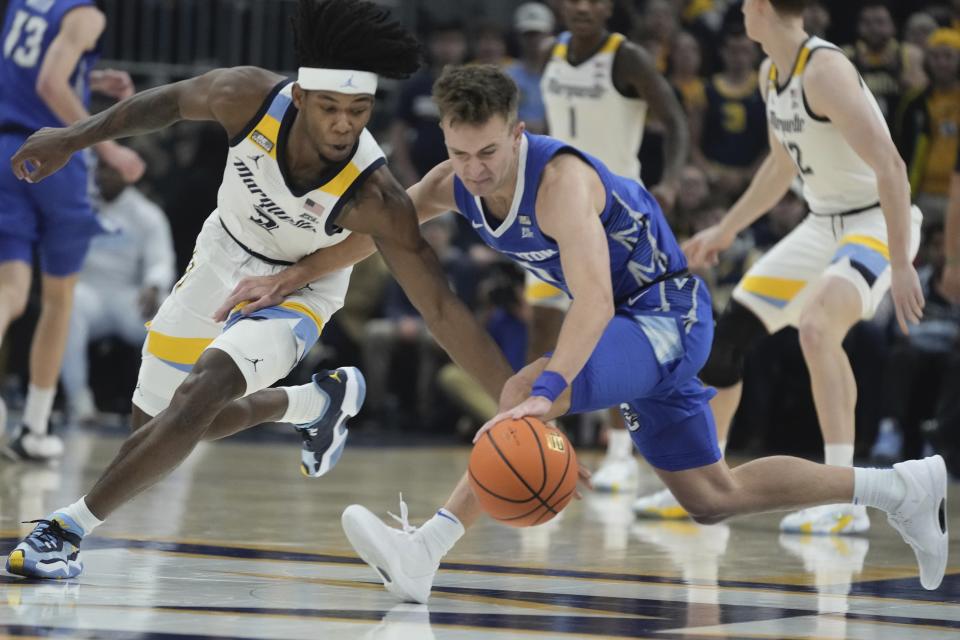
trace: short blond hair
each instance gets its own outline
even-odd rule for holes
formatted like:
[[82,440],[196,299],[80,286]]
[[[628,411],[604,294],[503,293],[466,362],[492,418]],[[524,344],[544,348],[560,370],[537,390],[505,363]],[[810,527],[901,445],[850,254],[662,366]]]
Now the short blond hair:
[[516,121],[519,97],[519,92],[516,83],[498,67],[493,65],[471,65],[451,66],[445,68],[439,79],[434,83],[432,96],[439,110],[441,120],[448,118],[451,124],[483,125],[496,115],[501,115],[509,123]]

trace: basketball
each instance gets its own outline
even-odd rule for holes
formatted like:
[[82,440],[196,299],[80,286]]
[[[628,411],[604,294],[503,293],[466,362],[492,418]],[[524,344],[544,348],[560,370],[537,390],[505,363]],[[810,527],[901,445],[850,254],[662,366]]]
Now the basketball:
[[573,498],[578,478],[578,463],[573,447],[562,432],[532,417],[516,420],[504,420],[482,435],[472,450],[468,470],[470,484],[484,511],[493,518],[509,526],[524,527],[545,523],[557,515]]

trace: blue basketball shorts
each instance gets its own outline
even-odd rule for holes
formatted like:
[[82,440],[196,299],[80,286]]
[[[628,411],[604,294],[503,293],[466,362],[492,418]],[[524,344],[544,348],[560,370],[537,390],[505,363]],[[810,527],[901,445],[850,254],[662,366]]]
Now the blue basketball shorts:
[[[716,391],[704,385],[697,377],[710,352],[713,336],[713,322],[710,296],[705,284],[696,277],[668,281],[670,305],[660,304],[661,291],[653,290],[635,305],[619,307],[585,366],[572,383],[571,414],[619,406],[624,415],[634,443],[651,465],[667,471],[679,471],[709,465],[721,459],[714,422],[709,404]],[[667,312],[656,310],[669,307]]]
[[[32,264],[34,247],[38,253],[41,269],[45,274],[63,277],[81,270],[92,237],[105,232],[89,201],[90,184],[89,173],[83,153],[78,153],[59,171],[37,184],[17,180],[8,165],[0,167],[0,262],[20,261]],[[9,159],[26,139],[21,134],[0,134],[0,157]]]

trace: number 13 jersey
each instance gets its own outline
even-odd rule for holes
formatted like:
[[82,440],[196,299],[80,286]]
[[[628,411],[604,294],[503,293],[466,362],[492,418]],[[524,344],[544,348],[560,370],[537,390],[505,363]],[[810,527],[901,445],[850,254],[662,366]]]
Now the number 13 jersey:
[[568,144],[599,158],[613,173],[635,179],[640,179],[640,163],[637,156],[642,139],[648,103],[642,99],[623,96],[613,83],[613,70],[617,52],[625,40],[623,35],[612,32],[594,54],[575,65],[569,63],[568,54],[571,33],[565,32],[558,36],[543,74],[541,84],[550,135]]
[[[788,78],[783,79],[775,65],[771,64],[766,98],[768,122],[776,138],[782,143],[797,165],[803,184],[804,197],[811,211],[818,214],[834,214],[876,206],[879,198],[876,174],[867,163],[857,154],[830,120],[811,112],[803,88],[803,74],[812,55],[819,49],[834,49],[828,55],[844,55],[838,47],[817,37],[810,37],[800,50]],[[878,120],[886,130],[887,126],[877,101],[861,80],[860,85]]]

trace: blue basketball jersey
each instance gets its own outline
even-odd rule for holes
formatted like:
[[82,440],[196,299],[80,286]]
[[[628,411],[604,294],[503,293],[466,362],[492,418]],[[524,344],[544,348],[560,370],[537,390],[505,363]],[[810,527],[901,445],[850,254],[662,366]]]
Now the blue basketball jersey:
[[[686,260],[655,199],[635,180],[613,174],[601,161],[554,138],[525,133],[520,147],[519,176],[512,206],[506,218],[500,221],[487,214],[481,199],[471,194],[459,178],[454,178],[455,198],[459,210],[491,248],[509,256],[542,280],[570,294],[562,269],[557,243],[542,232],[538,224],[535,203],[544,168],[559,153],[574,153],[591,165],[601,179],[606,191],[606,204],[599,218],[607,233],[614,298],[617,305],[634,305],[640,296],[652,283],[661,282],[673,275],[686,275]],[[662,306],[669,306],[669,299],[656,300]]]
[[[40,128],[64,125],[37,94],[36,85],[41,65],[50,45],[59,32],[62,20],[67,13],[79,7],[95,6],[93,0],[9,0],[0,41],[3,55],[0,61],[0,130],[32,132]],[[85,106],[89,105],[89,91],[88,74],[99,56],[99,50],[83,53],[70,78],[74,90]]]

